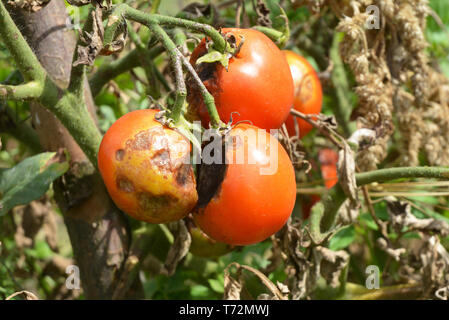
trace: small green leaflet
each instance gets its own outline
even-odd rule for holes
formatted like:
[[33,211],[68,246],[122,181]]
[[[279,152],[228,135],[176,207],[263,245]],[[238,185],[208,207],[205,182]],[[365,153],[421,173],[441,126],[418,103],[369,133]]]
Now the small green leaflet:
[[54,152],[46,152],[26,159],[15,166],[11,168],[0,168],[0,216],[4,215],[15,206],[29,203],[33,200],[40,198],[49,188],[52,182],[66,172],[70,166],[66,157],[62,157]]
[[329,243],[329,248],[332,250],[336,251],[344,249],[350,245],[355,239],[355,230],[353,225],[352,225],[342,229],[334,235],[331,239]]
[[221,53],[215,50],[211,50],[211,51],[199,58],[196,62],[196,64],[207,63],[220,62],[226,69],[228,68],[229,60],[229,55],[226,53]]

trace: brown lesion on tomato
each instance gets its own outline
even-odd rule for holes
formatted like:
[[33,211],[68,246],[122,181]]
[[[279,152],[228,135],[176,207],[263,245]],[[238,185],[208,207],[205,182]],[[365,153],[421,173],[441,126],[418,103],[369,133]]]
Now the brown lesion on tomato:
[[160,211],[168,208],[168,207],[173,205],[173,204],[177,203],[178,199],[171,195],[167,194],[155,195],[147,191],[142,191],[137,193],[137,198],[139,206],[143,211],[162,212]]
[[191,165],[189,164],[182,164],[177,170],[175,175],[175,179],[178,185],[182,187],[183,187],[187,185],[191,185],[193,182],[193,169]]
[[126,143],[126,147],[135,150],[139,151],[146,150],[150,150],[153,148],[154,144],[154,140],[156,136],[164,136],[165,134],[162,127],[154,127],[152,128],[147,130],[141,131],[136,134],[135,134],[133,139],[128,139]]
[[116,152],[115,156],[117,161],[122,161],[124,158],[125,154],[125,150],[123,149],[118,149]]
[[116,177],[116,184],[118,189],[125,192],[130,193],[134,192],[135,188],[134,185],[131,180],[130,181],[127,177],[120,175]]
[[168,147],[167,148],[156,150],[150,160],[150,162],[152,166],[156,166],[158,168],[162,171],[169,171],[171,168],[171,164],[170,153]]
[[313,92],[313,84],[312,79],[310,74],[306,74],[299,87],[298,93],[297,94],[299,97],[302,103],[305,103],[312,98]]
[[[220,151],[221,163],[215,163],[207,164],[203,162],[197,167],[198,173],[197,187],[198,199],[196,206],[195,211],[201,212],[201,208],[205,208],[211,200],[219,195],[221,190],[221,186],[224,179],[226,175],[227,168],[227,164],[225,160],[226,154],[226,148],[224,142]],[[228,138],[224,139],[228,141]]]
[[[196,61],[203,56],[208,53],[205,45],[202,46],[197,54],[192,56],[191,63],[199,77],[206,87],[213,95],[215,99],[218,99],[218,95],[220,91],[220,88],[218,84],[219,72],[221,64],[218,62],[213,62],[209,63],[205,62],[196,65]],[[187,94],[188,110],[187,114],[189,120],[197,120],[198,112],[198,107],[205,108],[203,98],[196,82],[192,76],[188,73],[186,82],[188,95]]]

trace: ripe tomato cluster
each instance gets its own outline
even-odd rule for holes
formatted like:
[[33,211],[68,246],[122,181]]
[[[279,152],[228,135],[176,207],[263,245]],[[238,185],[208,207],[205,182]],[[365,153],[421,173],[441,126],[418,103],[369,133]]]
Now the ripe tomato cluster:
[[[208,50],[207,39],[203,40],[193,51],[190,61],[207,89],[213,96],[220,119],[225,123],[233,118],[233,123],[228,126],[220,148],[215,151],[220,163],[202,163],[197,166],[196,177],[190,160],[191,144],[176,128],[170,128],[155,119],[157,110],[142,110],[130,112],[115,122],[106,133],[100,146],[98,157],[98,166],[110,195],[117,206],[134,218],[152,223],[164,223],[181,219],[192,213],[197,228],[190,228],[194,239],[200,239],[202,234],[211,239],[198,241],[203,244],[216,241],[233,246],[253,244],[264,240],[281,229],[292,213],[296,199],[296,186],[295,171],[287,153],[279,142],[268,133],[268,129],[278,129],[285,122],[291,135],[295,134],[298,127],[300,137],[304,136],[311,128],[307,123],[293,119],[289,114],[292,107],[304,113],[319,113],[321,109],[321,87],[316,73],[304,58],[290,51],[282,51],[263,33],[250,29],[227,28],[221,31],[226,38],[232,37],[235,50],[226,67],[218,62],[197,62]],[[196,110],[204,128],[209,128],[209,114],[198,89],[192,83],[188,83],[188,103]],[[208,251],[201,245],[194,249],[201,254]],[[239,154],[244,154],[243,162],[235,161]],[[223,245],[222,252],[227,251],[231,247]],[[263,173],[269,168],[274,168],[271,173]],[[252,132],[256,139],[248,139]]]

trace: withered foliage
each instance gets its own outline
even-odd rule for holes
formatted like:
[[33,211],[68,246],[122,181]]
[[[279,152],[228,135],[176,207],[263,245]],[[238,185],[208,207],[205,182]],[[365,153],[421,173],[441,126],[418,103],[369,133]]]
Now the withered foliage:
[[20,9],[31,12],[36,12],[38,11],[47,5],[51,0],[8,0],[7,4],[17,9]]
[[[352,13],[337,12],[342,17],[337,29],[345,34],[340,46],[340,52],[344,62],[348,64],[353,73],[357,84],[355,91],[359,99],[357,110],[357,124],[359,128],[369,128],[377,131],[377,139],[370,147],[360,150],[356,161],[362,170],[373,170],[387,156],[387,144],[391,141],[395,123],[400,135],[400,142],[402,147],[397,149],[401,155],[400,161],[402,165],[415,166],[419,164],[418,155],[423,151],[431,165],[449,165],[449,111],[447,103],[449,96],[449,82],[438,70],[431,66],[426,50],[428,45],[425,36],[426,18],[430,11],[427,0],[400,0],[396,1],[360,0],[350,2]],[[372,4],[379,9],[378,29],[376,28],[374,19],[367,9]],[[341,10],[334,6],[335,11]]]

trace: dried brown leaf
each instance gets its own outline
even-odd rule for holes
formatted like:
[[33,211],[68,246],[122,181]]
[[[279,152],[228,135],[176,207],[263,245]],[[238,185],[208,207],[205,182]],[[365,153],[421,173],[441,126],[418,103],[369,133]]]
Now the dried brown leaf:
[[32,292],[23,290],[24,291],[17,292],[7,297],[6,300],[10,300],[15,297],[19,295],[24,295],[26,301],[27,300],[39,300],[39,298],[33,293]]
[[168,252],[162,273],[169,276],[173,275],[179,262],[186,256],[189,251],[192,239],[190,234],[183,220],[178,221],[170,224],[172,230],[174,234],[174,241]]

